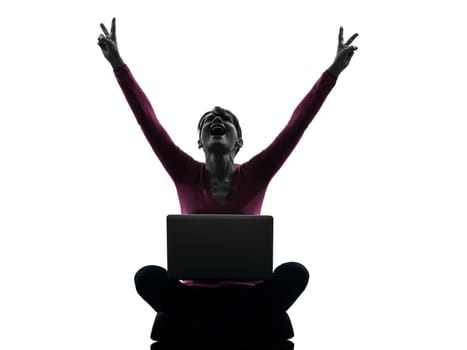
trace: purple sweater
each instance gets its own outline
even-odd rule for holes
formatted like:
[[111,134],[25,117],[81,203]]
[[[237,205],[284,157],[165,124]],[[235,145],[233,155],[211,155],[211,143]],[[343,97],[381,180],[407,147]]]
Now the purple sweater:
[[[157,118],[149,101],[126,65],[124,65],[114,70],[117,80],[131,108],[149,143],[176,186],[182,214],[242,214],[259,215],[268,184],[296,146],[307,127],[319,110],[324,101],[336,82],[336,77],[328,71],[324,72],[310,91],[299,104],[285,127],[268,147],[243,164],[235,164],[235,170],[232,178],[230,191],[224,204],[220,203],[213,198],[206,170],[205,164],[195,160],[179,148],[172,140]],[[240,282],[228,281],[212,284],[193,281],[184,281],[189,285],[217,286],[229,284]],[[246,283],[251,285],[256,282]]]

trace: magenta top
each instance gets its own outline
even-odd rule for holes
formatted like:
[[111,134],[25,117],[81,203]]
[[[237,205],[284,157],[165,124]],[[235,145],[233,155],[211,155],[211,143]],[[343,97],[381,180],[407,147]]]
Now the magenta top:
[[[242,214],[259,215],[268,184],[296,146],[307,127],[319,110],[324,101],[336,82],[336,77],[326,70],[296,108],[286,126],[268,147],[243,164],[234,164],[235,169],[232,178],[230,191],[224,204],[216,201],[212,195],[205,164],[197,161],[180,149],[172,140],[157,118],[153,109],[148,99],[132,75],[126,64],[114,70],[116,78],[139,124],[149,143],[173,181],[177,191],[182,214]],[[215,283],[210,283],[198,281],[183,281],[188,285],[198,285],[215,287],[232,284],[255,284],[259,281],[219,281]]]

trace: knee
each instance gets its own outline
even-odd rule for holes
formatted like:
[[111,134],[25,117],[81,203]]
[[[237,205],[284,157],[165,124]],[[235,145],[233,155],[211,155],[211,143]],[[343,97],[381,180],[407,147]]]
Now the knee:
[[134,277],[135,285],[137,289],[149,285],[147,284],[152,284],[167,280],[167,272],[164,268],[157,266],[153,265],[149,265],[141,268],[137,272]]
[[293,284],[299,286],[303,289],[305,288],[309,280],[309,273],[305,266],[297,262],[288,262],[282,264],[275,269],[273,275],[273,279],[279,279],[284,282],[288,284]]

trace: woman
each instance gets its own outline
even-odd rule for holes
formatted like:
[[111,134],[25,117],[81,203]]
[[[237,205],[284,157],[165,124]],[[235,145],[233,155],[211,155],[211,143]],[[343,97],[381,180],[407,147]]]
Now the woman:
[[[322,75],[295,110],[287,125],[269,146],[246,163],[236,165],[234,158],[243,144],[241,128],[236,117],[229,111],[220,107],[216,107],[202,116],[198,124],[199,136],[198,145],[205,153],[205,163],[198,162],[177,147],[159,122],[148,100],[119,54],[116,37],[116,22],[113,18],[110,31],[101,23],[102,33],[98,39],[98,45],[113,68],[116,78],[135,116],[151,146],[175,184],[179,199],[182,214],[260,214],[263,199],[269,182],[291,153],[334,85],[341,72],[347,67],[357,47],[350,45],[358,34],[354,34],[344,43],[342,26],[339,31],[337,54],[333,63]],[[135,277],[136,291],[158,312],[185,313],[205,311],[269,312],[274,313],[286,311],[304,290],[308,281],[308,273],[305,267],[298,263],[284,263],[275,269],[271,281],[184,281],[168,280],[166,270],[157,266],[147,266],[138,271]]]

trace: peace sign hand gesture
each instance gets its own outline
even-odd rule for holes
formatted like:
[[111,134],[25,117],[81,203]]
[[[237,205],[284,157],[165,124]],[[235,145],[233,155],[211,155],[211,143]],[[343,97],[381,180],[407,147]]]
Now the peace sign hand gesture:
[[116,21],[113,17],[111,24],[110,34],[109,32],[103,23],[99,24],[104,34],[101,34],[98,38],[98,45],[102,50],[104,56],[109,62],[113,68],[116,68],[124,64],[124,63],[120,56],[117,43],[116,34]]
[[338,40],[338,44],[337,53],[334,61],[332,65],[330,66],[329,71],[330,71],[337,76],[348,66],[354,53],[358,48],[352,45],[351,44],[358,35],[358,33],[353,34],[344,44],[343,32],[343,28],[340,27]]

